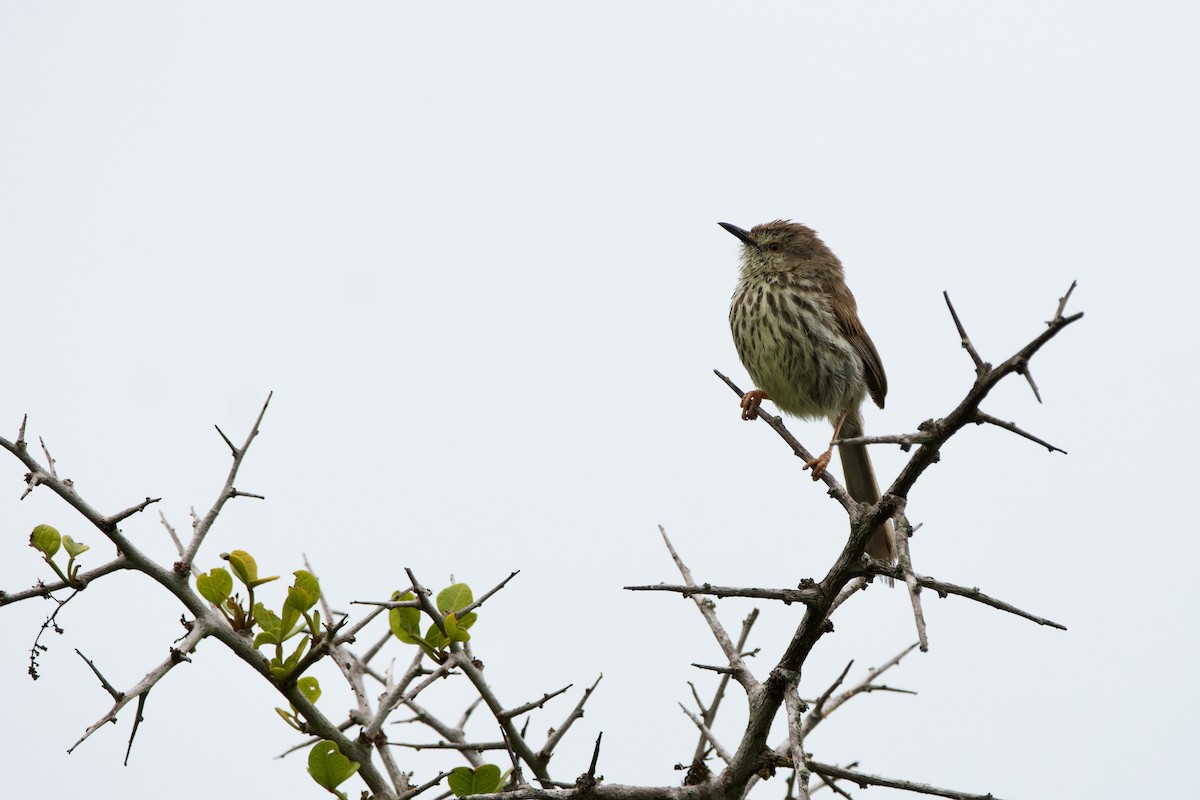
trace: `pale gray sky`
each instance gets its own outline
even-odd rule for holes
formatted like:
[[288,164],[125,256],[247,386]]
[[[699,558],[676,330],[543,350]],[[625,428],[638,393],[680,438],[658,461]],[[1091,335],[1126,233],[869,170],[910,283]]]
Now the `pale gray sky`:
[[[676,579],[655,529],[663,523],[700,581],[782,587],[824,572],[845,536],[843,518],[766,426],[745,424],[713,367],[745,380],[725,323],[739,245],[716,225],[793,218],[817,228],[839,255],[891,380],[886,412],[868,411],[869,432],[905,432],[953,407],[973,380],[940,296],[948,289],[984,357],[998,362],[1038,331],[1073,278],[1081,282],[1071,307],[1088,312],[1033,364],[1046,403],[1013,381],[984,405],[1070,451],[1056,456],[993,428],[963,431],[910,496],[918,570],[988,591],[1070,627],[1058,633],[960,600],[926,600],[932,646],[888,677],[919,696],[870,696],[837,713],[807,744],[820,760],[1007,798],[1180,796],[1198,704],[1194,426],[1200,115],[1196,8],[1187,2],[615,3],[599,4],[5,3],[0,4],[0,254],[3,271],[1,432],[13,439],[24,413],[84,497],[109,512],[152,494],[179,528],[217,495],[228,456],[212,425],[242,437],[269,389],[277,394],[238,486],[268,499],[232,503],[214,529],[199,564],[215,567],[220,550],[247,548],[271,575],[299,569],[305,552],[339,607],[402,587],[404,565],[435,586],[454,576],[482,590],[518,567],[523,574],[483,610],[474,641],[505,703],[605,674],[599,696],[554,764],[563,780],[585,771],[596,731],[606,732],[600,770],[612,782],[677,783],[696,736],[676,704],[714,681],[687,665],[721,657],[694,608],[677,598],[623,593],[622,585]],[[182,609],[148,580],[124,574],[101,581],[65,610],[35,684],[24,672],[46,603],[0,609],[0,703],[7,796],[84,793],[93,798],[320,795],[299,758],[271,760],[294,740],[272,709],[280,700],[212,642],[152,692],[129,768],[120,767],[132,711],[68,756],[64,752],[109,700],[72,650],[78,647],[125,687],[165,656]],[[915,638],[906,595],[878,589],[848,605],[809,662],[801,694],[817,695],[852,657],[861,668],[885,661]],[[42,521],[93,545],[85,565],[108,559],[112,549],[46,490],[20,501],[23,467],[0,458],[0,588],[20,588],[45,575],[25,537]],[[753,640],[765,675],[802,611],[766,605]],[[173,553],[154,513],[123,526],[134,540],[168,561]],[[351,702],[327,669],[321,706],[334,716]],[[736,692],[717,731],[732,743],[741,731]],[[449,686],[430,705],[454,717],[466,695]],[[575,696],[536,715],[531,729],[557,725]],[[427,778],[447,759],[402,756],[404,766]],[[874,456],[885,482],[905,459],[894,447]],[[753,604],[728,601],[718,607],[734,629]],[[793,425],[810,447],[825,441],[827,425]],[[782,777],[757,790],[780,797]]]

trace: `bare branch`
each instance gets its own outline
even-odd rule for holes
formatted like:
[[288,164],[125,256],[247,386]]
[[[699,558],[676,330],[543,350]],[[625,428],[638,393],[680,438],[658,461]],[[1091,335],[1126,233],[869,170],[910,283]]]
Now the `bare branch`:
[[813,705],[812,710],[812,716],[821,718],[824,714],[824,707],[833,693],[842,683],[855,661],[851,660],[831,685],[818,698]]
[[[712,604],[693,595],[692,600],[708,624],[713,634],[729,662],[730,666],[735,670],[733,677],[748,691],[759,683],[746,665],[738,649],[733,644],[724,628],[718,619]],[[686,584],[690,587],[697,587],[690,571],[680,558],[663,528],[660,524],[659,531],[662,539]]]
[[915,579],[921,586],[933,589],[943,598],[949,595],[957,595],[1032,621],[1040,625],[1047,626],[1066,631],[1066,626],[1045,618],[1029,613],[1007,603],[982,593],[978,588],[970,588],[936,580],[930,577],[917,575]]
[[975,416],[975,421],[979,424],[987,423],[1005,429],[1042,446],[1051,452],[1058,452],[1066,455],[1068,452],[1048,442],[1025,431],[1012,422],[1004,421],[978,410]]
[[868,582],[866,578],[860,576],[852,579],[845,585],[830,605],[829,614],[830,615],[847,600],[856,593],[865,589]]
[[803,708],[794,684],[790,684],[785,691],[785,707],[787,713],[790,757],[795,775],[795,785],[797,790],[798,800],[809,800],[809,784],[810,773],[807,763],[807,755],[804,750],[802,716]]
[[46,468],[52,478],[59,479],[56,470],[56,462],[49,452],[43,438],[39,435],[39,442],[41,445],[46,461]]
[[109,711],[95,723],[88,727],[82,737],[73,744],[66,752],[71,753],[97,730],[105,724],[116,721],[116,715],[126,704],[146,693],[174,667],[181,662],[191,660],[187,655],[193,651],[200,640],[212,632],[202,620],[195,620],[192,628],[176,647],[172,647],[168,658],[150,672],[145,677],[126,692],[119,692],[114,696],[115,702]]
[[92,660],[83,655],[77,647],[75,651],[86,663],[100,681],[103,687],[110,695],[113,699],[118,701],[123,698],[124,693],[118,690],[108,682],[96,666]]
[[1073,280],[1066,293],[1059,299],[1055,314],[1052,320],[1046,323],[1049,326],[1064,319],[1063,313],[1070,298],[1077,285],[1077,281]]
[[127,748],[124,759],[123,765],[128,766],[133,744],[141,724],[144,720],[143,712],[147,701],[150,689],[149,688],[138,696],[138,702],[134,721],[127,744]]
[[795,589],[768,589],[752,587],[739,587],[717,586],[707,583],[700,584],[674,585],[661,583],[650,585],[631,585],[622,588],[631,591],[657,591],[677,593],[687,597],[702,595],[714,596],[719,598],[736,597],[777,600],[789,605],[793,603],[805,603],[813,601],[820,592],[815,588]]
[[709,742],[719,757],[727,764],[731,762],[732,757],[728,751],[721,745],[705,722],[680,703],[679,706],[685,715],[690,719],[700,732],[703,739]]
[[584,706],[602,679],[602,673],[593,684],[585,690],[581,698],[575,707],[560,726],[551,732],[538,754],[543,761],[549,760],[555,748],[575,721],[583,717]]
[[543,707],[549,700],[568,691],[573,684],[569,684],[560,690],[545,694],[538,700],[532,701],[517,707],[501,712],[500,717],[504,719],[511,719],[534,709]]
[[903,575],[913,611],[915,624],[917,629],[919,647],[922,652],[927,652],[929,648],[925,621],[920,598],[920,588],[914,574],[909,546],[909,541],[912,529],[904,515],[900,515],[896,525],[894,539],[896,547],[899,568]]
[[[704,722],[710,727],[714,724],[716,716],[728,685],[731,675],[725,674],[720,679],[712,702],[705,708],[697,696],[697,703],[700,708]],[[760,611],[755,607],[743,621],[742,628],[736,647],[739,653],[744,652],[750,632],[758,617]],[[703,758],[706,748],[705,737],[701,735],[694,755],[693,763]],[[693,685],[693,692],[695,695],[695,689]]]
[[504,741],[490,742],[465,742],[461,743],[451,742],[423,743],[411,743],[387,741],[388,746],[408,748],[418,751],[425,750],[453,750],[462,751],[467,750],[481,752],[491,750],[507,750],[507,745]]
[[975,794],[936,787],[926,784],[855,772],[838,767],[809,760],[808,765],[813,772],[827,778],[838,778],[852,781],[864,789],[870,786],[883,786],[923,794],[950,798],[954,800],[1000,800],[991,794]]
[[435,778],[425,783],[413,788],[408,791],[398,795],[397,800],[410,800],[415,797],[440,783],[444,779],[451,773],[448,772],[442,772]]
[[416,578],[411,569],[406,567],[405,571],[409,578],[420,608],[429,616],[442,634],[446,635],[443,615],[429,599],[432,592],[422,586]]
[[[757,416],[769,425],[791,448],[794,454],[804,462],[809,464],[814,458],[813,454],[806,450],[784,425],[781,417],[769,414],[760,408]],[[828,494],[839,502],[847,511],[851,511],[856,505],[856,501],[852,500],[846,490],[827,469],[819,478],[827,485]],[[736,394],[740,397],[744,396],[744,392],[726,376],[719,371],[714,369],[714,374],[719,378]]]
[[946,304],[952,316],[956,328],[959,334],[962,347],[966,350],[974,363],[977,374],[981,374],[990,369],[989,365],[985,363],[976,350],[971,342],[959,317],[949,297],[948,292],[943,291],[943,296]]
[[190,567],[205,537],[227,501],[237,496],[248,496],[234,488],[234,483],[241,465],[251,444],[259,433],[261,424],[274,393],[270,391],[241,448],[235,447],[224,433],[217,429],[222,438],[231,449],[233,458],[225,483],[218,497],[204,517],[195,520],[193,527],[193,535],[181,559],[182,563]]
[[103,519],[103,527],[114,527],[122,521],[132,515],[140,512],[150,505],[161,501],[161,498],[154,498],[146,497],[143,501]]
[[847,701],[860,694],[880,690],[892,690],[887,687],[875,685],[873,681],[900,662],[907,655],[917,648],[918,644],[914,643],[880,666],[868,670],[866,675],[859,683],[842,693],[831,699],[828,697],[848,672],[849,666],[825,695],[823,695],[809,712],[804,722],[803,734],[808,735],[821,722]]
[[451,657],[447,663],[456,664],[471,682],[497,720],[515,754],[530,767],[536,777],[543,780],[550,780],[545,760],[530,748],[513,724],[511,719],[500,718],[504,710],[502,705],[472,659],[456,642],[451,642]]
[[519,574],[521,570],[516,570],[511,573],[497,585],[488,591],[477,600],[457,612],[457,614],[460,618],[466,614],[478,608],[491,597],[506,586],[509,582]]
[[78,574],[73,585],[69,585],[62,581],[56,581],[49,583],[40,582],[36,585],[27,589],[14,592],[0,591],[0,607],[34,597],[48,597],[53,592],[66,588],[81,590],[98,578],[110,573],[133,568],[132,562],[123,555],[118,555],[115,559],[94,569]]

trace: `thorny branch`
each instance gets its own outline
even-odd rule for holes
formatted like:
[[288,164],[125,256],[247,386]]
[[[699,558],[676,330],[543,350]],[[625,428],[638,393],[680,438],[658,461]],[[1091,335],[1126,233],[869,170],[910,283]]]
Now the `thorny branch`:
[[[385,635],[360,655],[349,650],[356,637],[392,603],[381,604],[353,625],[345,614],[336,619],[322,596],[323,618],[329,623],[305,666],[327,652],[334,659],[354,691],[355,705],[347,720],[336,725],[317,710],[293,681],[273,682],[296,711],[308,735],[334,740],[343,754],[361,764],[359,775],[376,798],[409,799],[439,784],[445,774],[415,787],[392,759],[392,747],[457,751],[473,766],[481,765],[480,752],[505,748],[513,758],[515,789],[500,794],[476,796],[483,800],[737,800],[757,778],[781,766],[791,769],[798,798],[807,798],[810,773],[842,796],[850,796],[832,781],[884,786],[960,800],[991,798],[853,771],[816,761],[805,751],[807,735],[836,709],[854,697],[874,691],[905,691],[877,683],[879,676],[926,640],[918,590],[929,587],[944,597],[952,593],[1047,626],[1063,627],[973,589],[917,575],[906,546],[897,567],[864,562],[865,544],[881,520],[901,517],[912,484],[940,457],[940,447],[967,424],[987,424],[1007,430],[1058,453],[1062,449],[979,409],[991,390],[1008,374],[1021,374],[1041,401],[1028,363],[1043,345],[1083,314],[1063,315],[1074,283],[1043,332],[998,366],[987,364],[972,343],[957,312],[946,298],[959,338],[975,365],[975,383],[958,406],[942,417],[922,424],[917,433],[852,440],[870,444],[890,441],[913,454],[877,504],[859,507],[827,470],[823,477],[830,495],[848,511],[851,534],[834,564],[820,580],[806,579],[795,589],[743,588],[697,583],[662,528],[662,539],[683,578],[683,585],[629,586],[634,591],[668,591],[691,597],[725,656],[726,666],[704,667],[722,673],[721,685],[707,709],[696,696],[700,716],[684,709],[702,733],[697,762],[710,742],[727,765],[720,774],[688,786],[658,787],[604,783],[595,773],[599,739],[591,768],[572,785],[552,780],[546,765],[566,730],[578,719],[599,678],[536,753],[513,719],[543,706],[569,686],[518,706],[505,707],[487,681],[469,646],[454,642],[434,670],[422,666],[429,655],[418,652],[400,678],[394,679],[391,668],[370,663],[392,637]],[[158,500],[148,498],[112,515],[102,515],[80,498],[72,481],[61,479],[44,441],[45,468],[29,454],[23,419],[17,441],[0,443],[28,468],[25,493],[46,485],[104,533],[118,551],[117,558],[78,577],[79,587],[119,569],[141,571],[174,594],[192,614],[188,631],[161,664],[127,691],[117,690],[85,659],[114,700],[112,708],[86,731],[77,746],[136,697],[141,705],[151,688],[207,638],[217,639],[270,681],[263,656],[187,585],[196,554],[226,502],[236,497],[260,497],[234,487],[238,471],[261,425],[270,395],[240,447],[217,428],[234,459],[220,494],[203,518],[193,514],[193,533],[185,547],[175,538],[181,559],[170,570],[150,560],[124,536],[117,525]],[[840,694],[851,664],[807,707],[797,691],[801,669],[816,642],[831,629],[830,614],[868,584],[874,574],[903,579],[909,588],[920,640]],[[761,683],[746,666],[744,650],[753,615],[746,621],[735,645],[706,597],[749,597],[801,604],[803,615],[777,664]],[[437,718],[417,703],[417,696],[442,680],[469,680],[499,727],[503,740],[469,741],[463,730],[474,703],[455,727]],[[737,749],[728,752],[718,744],[712,726],[729,677],[736,679],[747,693],[749,715]],[[436,743],[387,742],[380,726],[401,705],[444,738]],[[418,607],[444,633],[444,618],[410,570],[409,576]],[[813,458],[775,415],[759,414],[803,461]],[[788,716],[788,742],[773,750],[765,745],[773,721],[782,708]],[[0,605],[51,593],[68,586],[40,583],[31,589],[0,595]],[[519,776],[522,763],[531,769],[541,787],[529,786]],[[385,688],[374,704],[365,683],[373,679]],[[514,576],[515,572],[461,613],[476,608]],[[385,764],[386,778],[371,760],[373,752]],[[717,373],[739,396],[743,393],[728,378]],[[356,739],[345,733],[356,726],[362,731]]]

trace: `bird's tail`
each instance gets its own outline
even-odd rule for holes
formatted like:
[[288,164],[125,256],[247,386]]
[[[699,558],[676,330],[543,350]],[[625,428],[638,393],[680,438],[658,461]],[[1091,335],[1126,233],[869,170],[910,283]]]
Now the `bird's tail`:
[[[858,502],[873,504],[880,500],[880,492],[866,445],[843,445],[839,447],[844,474],[846,488],[850,496]],[[893,530],[890,521],[885,520],[874,532],[865,550],[872,558],[893,565],[896,560],[896,550]],[[857,408],[851,410],[841,428],[839,438],[863,437],[864,429],[861,413]]]

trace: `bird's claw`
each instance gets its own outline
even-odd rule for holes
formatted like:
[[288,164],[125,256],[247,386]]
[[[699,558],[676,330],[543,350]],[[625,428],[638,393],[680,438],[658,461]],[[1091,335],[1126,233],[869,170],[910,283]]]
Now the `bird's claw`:
[[807,462],[803,468],[805,470],[812,469],[812,479],[815,481],[820,479],[831,461],[832,453],[832,446],[819,456]]
[[740,405],[742,410],[741,417],[744,420],[753,420],[757,418],[760,406],[763,399],[769,399],[766,393],[758,389],[754,389],[744,394],[741,399]]

